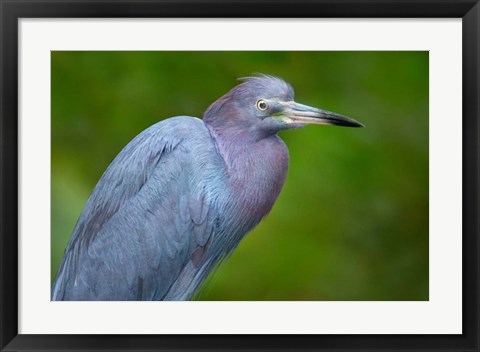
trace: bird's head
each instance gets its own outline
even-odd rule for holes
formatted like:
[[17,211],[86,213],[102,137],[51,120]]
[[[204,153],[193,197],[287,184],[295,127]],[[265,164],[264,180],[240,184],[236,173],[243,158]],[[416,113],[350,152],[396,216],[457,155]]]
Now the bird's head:
[[352,127],[364,127],[361,123],[342,115],[301,104],[294,102],[294,92],[292,86],[279,78],[268,75],[262,75],[255,77],[241,78],[243,82],[235,87],[222,97],[216,101],[205,111],[204,118],[205,123],[215,129],[228,129],[245,130],[262,135],[269,135],[282,130],[301,127],[308,124],[329,125]]

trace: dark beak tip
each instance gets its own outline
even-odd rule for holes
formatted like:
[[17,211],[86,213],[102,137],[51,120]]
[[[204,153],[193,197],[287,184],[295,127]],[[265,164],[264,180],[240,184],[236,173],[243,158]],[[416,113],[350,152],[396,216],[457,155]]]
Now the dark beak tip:
[[364,124],[356,120],[349,118],[348,117],[348,121],[346,125],[347,127],[360,128],[364,128],[365,126]]
[[354,120],[351,120],[345,123],[339,123],[338,126],[348,127],[353,128],[364,128],[365,126],[365,125],[359,122]]

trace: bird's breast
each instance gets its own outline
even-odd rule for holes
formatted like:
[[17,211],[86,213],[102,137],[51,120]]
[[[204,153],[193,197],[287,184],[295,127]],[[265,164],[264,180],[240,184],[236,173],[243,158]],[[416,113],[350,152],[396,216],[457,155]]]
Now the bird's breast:
[[243,145],[230,155],[227,164],[231,198],[231,202],[233,206],[233,210],[245,224],[244,224],[249,230],[255,226],[260,220],[270,212],[281,190],[285,180],[288,168],[288,151],[284,143],[278,136],[275,135],[251,144]]

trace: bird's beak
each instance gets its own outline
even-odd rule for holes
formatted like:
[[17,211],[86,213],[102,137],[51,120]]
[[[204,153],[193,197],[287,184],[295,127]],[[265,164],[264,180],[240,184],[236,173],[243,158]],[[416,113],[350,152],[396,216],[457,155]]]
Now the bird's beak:
[[316,124],[325,125],[330,125],[352,127],[364,127],[364,125],[357,121],[348,117],[328,111],[315,108],[305,105],[297,103],[292,101],[293,102],[288,102],[282,103],[282,111],[277,115],[279,119],[287,124],[294,125]]

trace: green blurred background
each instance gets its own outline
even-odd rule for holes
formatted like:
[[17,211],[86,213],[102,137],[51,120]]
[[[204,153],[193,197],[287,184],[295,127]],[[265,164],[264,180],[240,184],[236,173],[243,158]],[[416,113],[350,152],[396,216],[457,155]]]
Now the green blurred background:
[[51,52],[52,100],[52,250],[51,271],[53,280],[72,229],[98,179],[117,153],[139,132],[158,121],[176,115],[201,116],[207,106],[237,84],[236,78],[259,72],[279,76],[294,85],[296,101],[353,117],[366,125],[363,130],[324,126],[312,126],[280,133],[290,150],[290,168],[285,186],[270,215],[242,241],[230,260],[209,280],[196,298],[200,300],[428,300],[428,52]]

